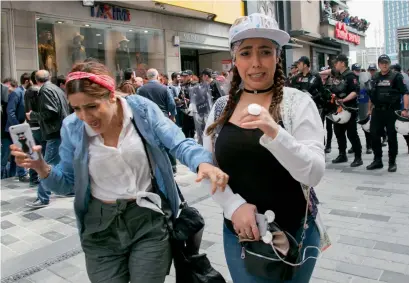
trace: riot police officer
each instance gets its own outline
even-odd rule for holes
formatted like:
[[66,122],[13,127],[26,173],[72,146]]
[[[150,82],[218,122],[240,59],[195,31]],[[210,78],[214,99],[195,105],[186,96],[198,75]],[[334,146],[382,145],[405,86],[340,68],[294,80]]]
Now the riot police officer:
[[323,106],[323,102],[321,96],[324,91],[322,80],[318,72],[311,71],[310,66],[310,60],[307,56],[302,56],[297,62],[297,68],[299,72],[292,80],[292,87],[309,93],[316,104],[318,109],[320,110],[320,116],[324,125],[324,120],[325,116],[322,110]]
[[358,78],[348,67],[348,57],[343,54],[339,54],[335,59],[335,68],[339,75],[332,81],[331,91],[335,96],[337,103],[342,104],[351,112],[351,117],[345,124],[334,123],[334,131],[337,139],[339,151],[339,155],[336,159],[332,160],[332,163],[341,163],[349,161],[346,154],[347,144],[346,133],[352,145],[355,156],[354,160],[350,166],[355,167],[361,166],[363,164],[362,157],[362,146],[358,135],[356,119],[357,119],[357,96],[359,92],[359,87]]
[[[388,55],[383,54],[378,59],[378,65],[381,71],[376,73],[372,79],[371,85],[370,98],[373,105],[373,111],[370,106],[369,114],[372,114],[371,119],[370,131],[372,138],[372,146],[374,154],[374,160],[371,164],[367,166],[367,170],[371,170],[383,168],[381,137],[384,129],[386,126],[387,131],[389,151],[389,163],[388,172],[394,172],[397,170],[396,159],[398,149],[397,134],[395,127],[396,118],[395,111],[400,110],[401,95],[409,95],[409,93],[404,82],[402,74],[390,70],[390,65],[391,61]],[[407,96],[404,100],[407,108]],[[404,108],[403,115],[407,114]]]

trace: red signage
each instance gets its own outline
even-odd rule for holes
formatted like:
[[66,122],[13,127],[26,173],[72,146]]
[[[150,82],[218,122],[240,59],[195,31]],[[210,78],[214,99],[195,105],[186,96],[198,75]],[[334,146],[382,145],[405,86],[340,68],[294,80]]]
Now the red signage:
[[105,4],[101,3],[91,7],[91,17],[95,17],[100,18],[113,20],[120,21],[129,22],[131,19],[130,11],[127,9],[108,4]]
[[348,32],[346,24],[341,22],[337,22],[335,28],[335,37],[339,39],[347,41],[356,44],[354,45],[359,45],[360,43],[360,37],[359,35]]

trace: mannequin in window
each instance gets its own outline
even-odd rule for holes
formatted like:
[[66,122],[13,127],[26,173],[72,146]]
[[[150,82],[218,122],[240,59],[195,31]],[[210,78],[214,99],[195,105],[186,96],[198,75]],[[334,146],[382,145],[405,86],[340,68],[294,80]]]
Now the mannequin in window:
[[84,40],[84,36],[77,32],[73,38],[73,44],[72,63],[74,64],[82,62],[86,59],[86,53],[85,48],[82,44],[82,43]]
[[131,62],[129,52],[128,43],[129,41],[124,35],[119,43],[119,46],[116,51],[116,55],[115,59],[116,63],[116,67],[119,75],[122,77],[123,71],[126,69],[131,67]]
[[57,75],[57,71],[58,71],[56,62],[55,43],[53,39],[53,36],[50,30],[42,30],[39,36],[39,43],[38,47],[39,57],[39,63],[40,69],[44,69],[48,71],[49,72],[51,77],[55,77]]

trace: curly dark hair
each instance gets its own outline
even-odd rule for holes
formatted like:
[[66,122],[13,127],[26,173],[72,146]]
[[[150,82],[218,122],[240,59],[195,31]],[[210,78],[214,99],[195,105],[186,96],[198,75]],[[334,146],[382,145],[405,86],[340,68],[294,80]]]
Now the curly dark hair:
[[[242,80],[239,74],[236,66],[232,68],[233,76],[231,82],[231,87],[229,93],[229,98],[226,106],[220,118],[207,128],[206,134],[213,136],[215,130],[217,126],[225,124],[229,120],[235,109],[240,99],[242,92],[240,85]],[[275,71],[274,78],[274,84],[273,95],[271,103],[269,109],[269,111],[273,118],[277,121],[281,120],[280,109],[280,104],[283,98],[283,88],[285,84],[285,77],[280,59],[278,58]]]

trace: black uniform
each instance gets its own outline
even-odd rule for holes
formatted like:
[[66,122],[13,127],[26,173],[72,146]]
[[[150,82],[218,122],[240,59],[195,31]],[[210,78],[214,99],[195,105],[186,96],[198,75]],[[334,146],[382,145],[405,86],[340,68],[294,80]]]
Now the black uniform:
[[[358,135],[356,119],[357,119],[357,111],[351,111],[351,118],[347,123],[343,124],[334,123],[334,131],[337,139],[339,151],[339,155],[346,159],[347,139],[345,133],[346,132],[351,143],[355,154],[355,159],[361,159],[362,149],[361,143]],[[335,94],[339,98],[343,99],[353,92],[359,94],[359,78],[351,71],[348,69],[332,80],[331,92]],[[345,106],[353,108],[357,108],[357,99],[354,99],[344,103]],[[335,159],[333,163],[338,163]]]
[[184,113],[183,119],[182,130],[187,138],[194,138],[195,133],[195,129],[194,120],[192,116],[188,115],[188,110],[190,103],[190,96],[189,89],[197,84],[197,82],[189,82],[189,83],[182,85],[180,93],[178,97],[182,102],[181,108],[183,113]]
[[298,74],[292,78],[291,86],[299,90],[303,91],[307,91],[311,96],[320,111],[320,115],[323,123],[325,117],[322,110],[323,106],[323,101],[321,100],[321,96],[324,91],[322,80],[319,73],[309,71],[305,76],[302,72]]
[[383,135],[385,126],[387,131],[389,151],[389,164],[395,164],[398,148],[397,137],[397,133],[395,129],[395,124],[397,117],[395,114],[395,110],[400,110],[401,95],[408,93],[402,74],[391,71],[390,70],[387,74],[383,75],[379,72],[376,73],[372,79],[371,83],[372,89],[370,92],[370,98],[374,106],[371,119],[370,131],[372,138],[372,146],[374,153],[375,160],[381,161],[382,157],[382,149],[381,138]]

